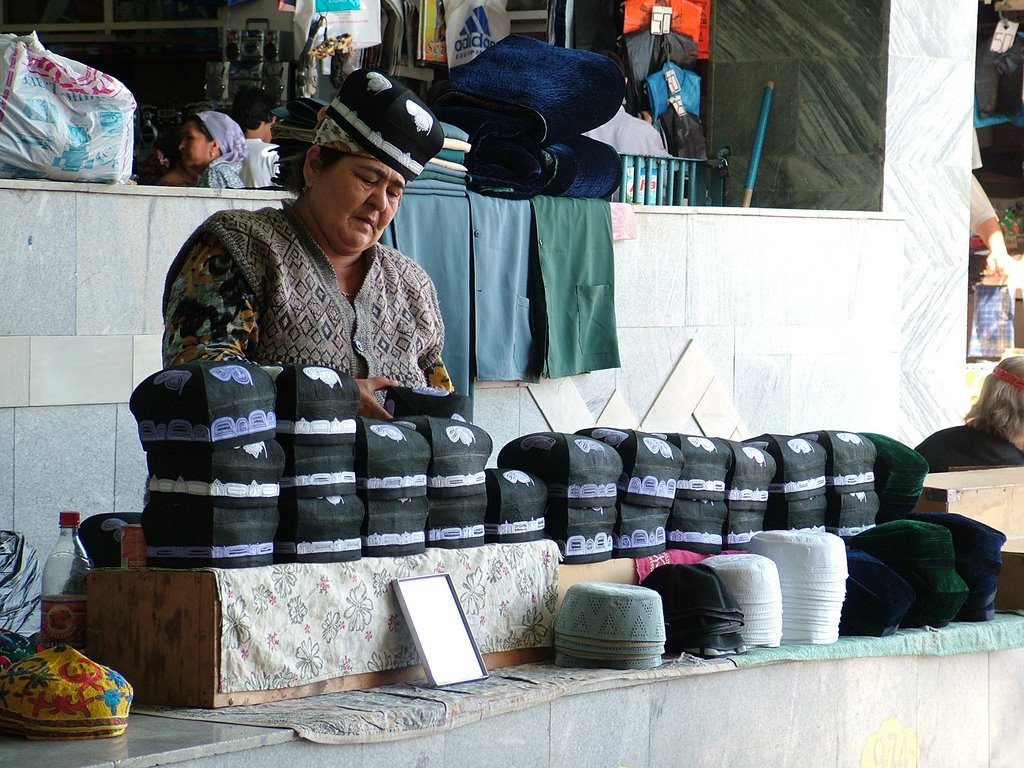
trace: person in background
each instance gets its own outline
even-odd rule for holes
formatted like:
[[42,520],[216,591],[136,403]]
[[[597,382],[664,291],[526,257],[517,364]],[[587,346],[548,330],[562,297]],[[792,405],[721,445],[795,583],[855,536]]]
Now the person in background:
[[203,111],[189,116],[183,125],[179,149],[185,170],[197,176],[196,186],[210,188],[241,188],[245,186],[240,175],[241,164],[245,157],[246,150],[244,136],[240,127],[231,117],[217,111]]
[[183,166],[179,147],[181,139],[181,126],[172,126],[160,131],[149,154],[141,165],[137,175],[137,183],[141,185],[184,186],[194,186],[199,175],[188,172]]
[[[626,112],[624,99],[617,112],[608,122],[583,134],[583,135],[610,145],[620,154],[663,157],[669,156],[660,132],[652,125],[650,113],[641,113],[644,118],[634,116]],[[607,51],[598,52],[615,62],[623,74],[624,81],[628,82],[620,58],[614,53]]]
[[979,397],[966,416],[964,425],[943,429],[927,437],[915,450],[926,458],[931,472],[947,472],[955,469],[1015,465],[1024,465],[1024,356],[1007,357],[996,365],[984,381]]
[[398,211],[405,187],[441,149],[445,137],[437,118],[409,89],[378,72],[360,69],[347,76],[334,100],[320,113],[310,146],[290,163],[288,178],[298,196],[282,208],[220,211],[209,218],[186,241],[169,269],[164,291],[163,363],[168,367],[196,360],[246,359],[261,364],[318,364],[336,368],[356,378],[361,390],[360,416],[391,418],[377,398],[389,386],[423,387],[453,390],[441,357],[445,332],[434,284],[423,268],[395,249],[381,245],[379,239]]
[[[994,276],[1011,278],[1011,282],[1017,282],[1020,278],[1015,268],[1017,262],[1009,256],[1001,226],[993,206],[980,182],[972,171],[971,178],[970,203],[970,230],[979,236],[989,251],[986,261],[985,271]],[[976,170],[982,167],[982,161],[976,128],[973,133],[972,169]]]
[[232,103],[231,116],[241,127],[244,135],[247,153],[241,168],[241,177],[245,187],[256,188],[275,187],[274,179],[278,172],[278,145],[272,142],[271,129],[276,118],[271,111],[275,105],[274,100],[264,89],[254,86],[249,86],[239,90]]

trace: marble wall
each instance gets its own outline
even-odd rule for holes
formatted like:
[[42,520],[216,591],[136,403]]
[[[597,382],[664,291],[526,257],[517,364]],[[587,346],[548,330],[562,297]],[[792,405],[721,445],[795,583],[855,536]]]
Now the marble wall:
[[[962,420],[967,317],[967,263],[972,116],[974,93],[977,3],[971,0],[930,3],[923,0],[892,0],[888,41],[889,74],[887,83],[885,133],[886,160],[883,184],[882,211],[903,217],[906,222],[906,254],[902,326],[905,339],[901,359],[901,408],[904,415],[903,433],[913,437],[926,435],[938,424],[954,425]],[[952,360],[961,364],[950,370]]]
[[[573,429],[598,423],[737,437],[830,428],[897,433],[899,426],[900,293],[889,277],[903,263],[902,222],[886,214],[691,208],[636,208],[637,238],[615,242],[617,315],[622,367],[528,386],[517,382],[478,384],[474,396],[477,422],[490,432],[497,448],[518,435],[549,429]],[[122,189],[0,180],[0,227],[5,279],[0,282],[0,527],[24,531],[43,553],[53,544],[58,510],[77,507],[85,514],[141,511],[146,465],[127,401],[136,383],[159,367],[160,302],[167,265],[188,234],[207,214],[224,207],[261,207],[278,198],[273,193]],[[695,421],[689,389],[695,382],[711,393],[709,378],[713,379],[715,398],[698,391],[714,413]],[[830,242],[829,259],[796,241]],[[728,435],[707,425],[730,423]],[[703,360],[698,377],[689,361]]]
[[968,211],[977,2],[969,0],[932,3],[921,0],[870,0],[853,4],[839,0],[725,0],[715,3],[707,117],[711,148],[731,146],[730,204],[740,204],[765,82],[777,83],[752,205],[768,207],[883,211],[906,218],[906,272],[893,271],[888,279],[903,285],[901,377],[902,438],[913,445],[940,425],[958,424],[964,415],[964,363],[966,356]]
[[711,152],[730,146],[730,205],[740,205],[766,82],[775,81],[772,106],[753,196],[754,206],[843,210],[880,210],[885,152],[887,47],[889,0],[723,0],[712,4],[712,32],[707,105],[704,116]]

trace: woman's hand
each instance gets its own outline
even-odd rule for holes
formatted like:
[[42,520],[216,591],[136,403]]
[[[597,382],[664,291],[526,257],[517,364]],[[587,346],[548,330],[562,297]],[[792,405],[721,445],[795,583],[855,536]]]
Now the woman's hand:
[[360,399],[356,414],[363,417],[390,420],[391,416],[376,399],[374,393],[392,386],[398,386],[397,381],[384,377],[374,377],[367,379],[356,379],[360,392]]

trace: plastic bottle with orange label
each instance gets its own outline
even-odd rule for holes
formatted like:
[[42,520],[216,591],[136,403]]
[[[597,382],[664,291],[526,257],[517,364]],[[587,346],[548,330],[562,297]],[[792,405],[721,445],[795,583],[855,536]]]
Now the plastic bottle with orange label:
[[86,580],[92,565],[78,532],[81,515],[76,511],[62,511],[59,518],[60,532],[57,543],[45,562],[42,575],[40,643],[46,648],[65,643],[84,653],[86,644]]

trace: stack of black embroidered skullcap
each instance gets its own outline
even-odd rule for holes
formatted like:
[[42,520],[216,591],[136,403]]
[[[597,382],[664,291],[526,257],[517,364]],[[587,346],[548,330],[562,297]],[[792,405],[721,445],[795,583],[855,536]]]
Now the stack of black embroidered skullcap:
[[472,401],[468,396],[432,387],[409,387],[393,386],[385,390],[383,406],[392,417],[399,418],[414,416],[430,416],[453,419],[458,421],[471,422],[473,414]]
[[618,482],[616,503],[617,517],[614,532],[613,557],[643,557],[664,552],[666,544],[666,525],[670,510],[675,499],[676,487],[683,465],[682,453],[661,436],[637,431],[597,427],[578,431],[578,433],[600,440],[613,447],[622,459],[623,469]]
[[924,480],[929,471],[929,465],[925,457],[909,446],[894,438],[872,432],[861,432],[861,436],[870,440],[876,449],[876,458],[874,468],[875,488],[879,498],[879,509],[875,519],[877,523],[901,519],[913,511],[923,490]]
[[887,565],[868,553],[857,549],[847,549],[848,572],[846,599],[843,605],[839,628],[840,636],[887,636],[895,633],[904,617],[916,598],[916,593],[909,583]]
[[359,417],[356,426],[355,470],[358,494],[365,507],[362,530],[363,555],[370,557],[392,557],[421,554],[425,551],[425,527],[429,509],[427,497],[427,475],[431,454],[429,442],[410,425],[399,420],[389,421]]
[[670,511],[666,546],[671,549],[681,549],[706,554],[716,554],[722,552],[723,536],[728,514],[725,498],[725,481],[732,463],[732,452],[726,439],[673,433],[666,436],[668,441],[680,449],[683,457],[683,468],[676,486],[676,497]]
[[627,669],[647,669],[660,666],[665,648],[666,630],[661,597],[657,592],[640,586],[597,582],[573,584],[566,592],[554,626],[555,665],[563,667]]
[[969,594],[969,588],[955,569],[956,556],[951,531],[945,526],[915,520],[899,519],[880,524],[849,539],[848,544],[851,549],[858,549],[869,553],[897,572],[914,589],[915,599],[900,623],[900,627],[914,627],[929,626],[935,628],[946,626],[961,610]]
[[847,431],[831,431],[824,430],[803,434],[798,436],[816,442],[826,450],[825,475],[826,506],[825,529],[845,539],[873,526],[878,510],[878,497],[875,491],[874,468],[877,453],[872,442],[859,434]]
[[544,538],[546,512],[548,497],[547,485],[540,477],[521,470],[512,469],[486,468],[485,473],[487,496],[487,508],[485,514],[485,542],[490,543],[520,543],[540,540]]
[[744,653],[746,649],[742,635],[743,615],[737,602],[726,586],[717,570],[703,563],[693,565],[670,564],[657,567],[641,582],[641,586],[653,589],[661,595],[666,628],[666,650],[670,653],[685,653],[705,657],[717,657]]
[[845,599],[848,570],[846,550],[841,538],[824,531],[796,530],[766,530],[754,536],[750,543],[750,551],[772,559],[778,568],[783,604],[783,643],[822,644],[834,643],[838,638],[842,607]]
[[487,491],[485,479],[485,465],[491,454],[492,442],[490,435],[480,427],[460,420],[430,416],[411,416],[400,420],[409,424],[428,441],[431,453],[427,471],[427,489],[428,517],[426,527],[426,547],[457,549],[483,545],[485,538],[484,520],[487,506]]
[[275,387],[269,372],[243,361],[195,362],[165,369],[146,378],[132,393],[129,406],[136,419],[149,470],[148,497],[141,519],[147,546],[147,564],[152,567],[181,568],[213,567],[226,568],[268,565],[273,563],[273,543],[279,520],[278,503],[279,483],[284,463],[283,451],[276,442]]
[[277,439],[284,450],[285,461],[279,506],[281,517],[275,541],[275,563],[355,561],[361,557],[361,530],[364,513],[363,504],[356,493],[355,456],[356,415],[360,394],[356,379],[333,368],[317,365],[266,366],[276,380]]
[[724,550],[747,551],[751,537],[763,530],[768,500],[768,490],[776,471],[776,463],[772,456],[758,448],[729,439],[728,444],[732,454],[732,463],[726,478],[726,503],[728,515],[725,531]]
[[742,612],[744,624],[741,633],[745,646],[779,647],[781,641],[783,626],[783,608],[780,578],[775,562],[766,557],[750,553],[713,555],[702,562],[715,569]]
[[987,621],[993,619],[995,614],[995,598],[999,573],[1002,567],[1002,548],[1008,538],[1004,533],[981,522],[956,513],[912,513],[906,519],[945,526],[951,533],[955,556],[955,570],[968,587],[969,593],[962,607],[954,617],[954,621]]
[[622,460],[614,449],[600,441],[581,435],[553,432],[537,432],[516,438],[505,445],[498,454],[497,466],[504,469],[518,469],[541,478],[547,486],[548,496],[545,534],[558,543],[565,564],[593,563],[611,559],[613,547],[613,533],[616,520],[616,485],[622,470]]
[[825,476],[826,452],[824,448],[813,441],[800,437],[775,434],[764,434],[743,442],[769,453],[776,462],[776,472],[770,485],[764,524],[765,530],[815,530],[824,531],[827,502],[825,494]]

